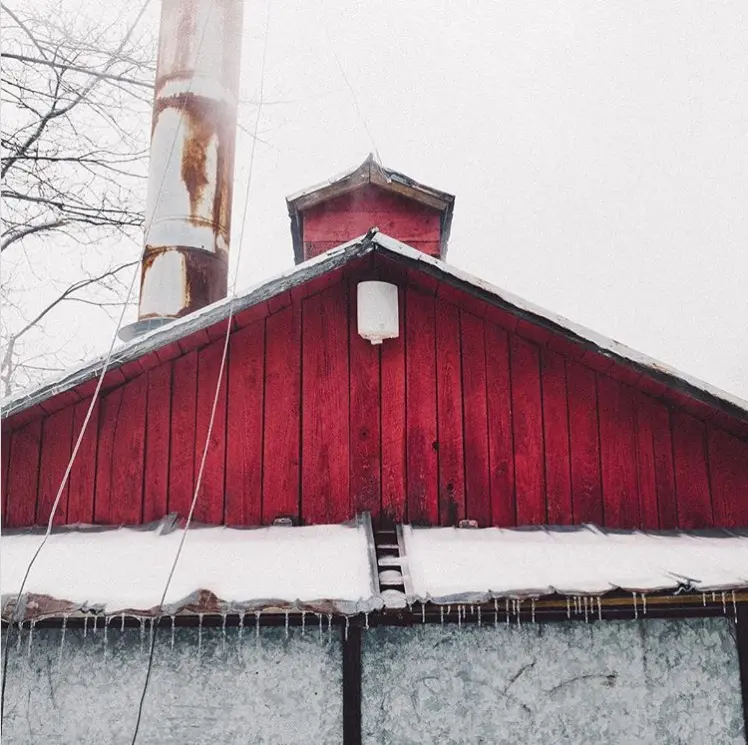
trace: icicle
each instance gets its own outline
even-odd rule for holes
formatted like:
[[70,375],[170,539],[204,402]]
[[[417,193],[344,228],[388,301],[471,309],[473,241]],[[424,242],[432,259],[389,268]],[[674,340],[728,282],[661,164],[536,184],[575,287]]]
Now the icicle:
[[571,618],[571,598],[568,595],[566,598],[567,620]]
[[302,636],[306,635],[305,634],[305,628],[306,624],[305,619],[306,615],[306,611],[302,611],[301,616],[301,624]]
[[531,621],[534,625],[535,622],[535,618],[536,604],[535,598],[531,598]]
[[21,642],[23,626],[23,622],[21,620],[18,624],[18,634],[16,646],[16,653],[20,653],[21,646]]
[[201,657],[202,649],[203,624],[203,620],[204,614],[200,613],[198,616],[198,659],[202,658]]
[[462,626],[462,622],[461,609],[460,605],[457,606],[457,611],[458,628],[459,630]]
[[222,648],[224,651],[226,647],[227,633],[226,627],[227,621],[227,614],[223,612],[222,617]]
[[426,617],[425,618],[426,610],[426,606],[425,602],[422,602],[421,607],[421,616],[422,624],[425,623]]
[[444,607],[442,606],[440,606],[440,622],[442,626],[444,623]]
[[65,640],[68,616],[64,615],[62,620],[61,633],[61,637],[60,648],[58,658],[58,662],[61,662],[63,654],[63,651]]
[[521,599],[517,599],[517,623],[518,627],[521,627]]
[[639,620],[638,619],[639,616],[636,596],[636,592],[632,592],[633,602],[633,606],[635,619]]
[[93,616],[93,626],[92,630],[93,634],[96,634],[97,630],[97,616],[95,613]]
[[110,617],[104,617],[103,622],[104,620],[104,653],[106,657],[106,653],[108,645],[108,631],[109,623],[111,619]]
[[597,596],[596,601],[597,599],[597,602],[598,620],[602,621],[602,605],[600,596]]
[[721,599],[723,611],[723,613],[725,616],[727,612],[726,605],[726,593],[722,591],[721,595]]
[[327,620],[328,624],[327,627],[328,633],[328,637],[331,637],[332,616],[333,615],[328,613],[327,616]]
[[641,596],[642,602],[642,611],[643,615],[647,615],[647,601],[646,596],[643,592]]
[[703,606],[706,607],[707,603],[707,597],[706,593],[702,593],[702,598]]
[[319,636],[321,637],[323,629],[323,616],[320,612],[320,614],[318,614],[319,630]]
[[583,597],[583,607],[585,622],[589,622],[589,604],[587,596]]
[[255,636],[258,640],[260,633],[260,619],[261,611],[255,611]]
[[139,637],[140,649],[142,651],[144,639],[145,631],[145,619],[141,617],[140,622],[140,633]]
[[32,642],[33,638],[33,634],[36,622],[35,620],[31,620],[29,628],[29,632],[27,642],[27,658],[30,658]]
[[736,601],[735,590],[731,591],[731,597],[734,615],[737,619],[737,606]]
[[495,597],[493,600],[494,610],[494,627],[498,627],[498,601]]
[[369,613],[368,611],[364,613],[365,617],[365,629],[368,630],[369,628]]
[[[471,616],[475,615],[475,606],[472,604],[471,603],[469,607],[470,609],[470,614]],[[463,608],[463,613],[464,611],[464,606]]]
[[446,615],[448,619],[451,609],[451,605],[447,605],[446,611]]
[[481,612],[481,608],[480,604],[477,608],[477,624],[479,628],[482,624],[482,620],[481,616],[482,610]]
[[349,617],[347,616],[346,615],[345,619],[344,640],[346,641],[348,640],[349,626]]
[[153,640],[154,630],[155,618],[151,617],[149,620],[149,650],[153,645]]
[[716,593],[713,591],[711,594],[711,596],[712,602],[716,602]]
[[170,645],[170,649],[173,650],[175,645],[175,615],[172,614],[170,618],[171,618],[171,626]]
[[510,621],[510,600],[507,596],[507,598],[505,598],[505,625],[509,627]]
[[86,638],[87,634],[88,619],[88,615],[86,614],[84,615],[83,632],[83,637]]
[[123,632],[124,632],[125,626],[125,622],[126,618],[124,613],[122,613],[121,616],[121,624],[120,631]]
[[289,636],[289,611],[285,611],[285,637],[288,638]]
[[246,612],[242,610],[239,615],[238,632],[238,639],[241,644],[243,636],[245,619]]

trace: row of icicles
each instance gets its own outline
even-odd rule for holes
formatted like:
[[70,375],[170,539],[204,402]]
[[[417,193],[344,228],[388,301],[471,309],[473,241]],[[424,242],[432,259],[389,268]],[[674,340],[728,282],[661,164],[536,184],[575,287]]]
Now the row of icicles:
[[[481,605],[467,604],[454,605],[459,629],[470,615],[479,627],[485,625],[486,617],[496,627],[502,622],[508,626],[513,618],[518,626],[522,626],[522,613],[529,613],[521,598],[505,598],[501,609],[499,599],[494,599],[492,612]],[[598,596],[568,596],[566,600],[566,615],[568,619],[584,616],[585,621],[595,618],[602,620],[602,598]],[[308,628],[307,615],[314,615],[319,636],[325,629],[329,637],[332,633],[333,615],[302,611],[300,615],[300,627],[303,636]],[[727,614],[729,604],[737,623],[737,603],[735,592],[728,594],[711,592],[711,603],[721,602],[723,613]],[[134,616],[139,622],[141,650],[144,644],[148,624],[149,647],[152,643],[156,618]],[[103,617],[102,631],[105,648],[108,641],[109,627],[119,622],[120,631],[125,632],[127,614],[116,616]],[[647,595],[632,592],[632,605],[635,619],[647,614]],[[83,615],[83,638],[87,637],[89,631],[95,635],[98,631],[98,615]],[[245,633],[247,612],[241,612],[238,616],[238,639],[240,643]],[[440,624],[448,620],[452,612],[453,605],[439,605]],[[30,654],[36,621],[31,620],[28,625],[27,643],[27,654]],[[198,656],[201,652],[204,614],[198,614]],[[62,655],[69,616],[62,616],[60,656]],[[221,614],[222,645],[226,646],[228,614]],[[254,611],[254,635],[259,638],[262,611]],[[171,614],[170,648],[174,649],[176,624],[176,616]],[[536,598],[530,598],[529,618],[531,623],[536,623]],[[15,651],[20,652],[24,626],[23,621],[19,625]],[[290,611],[285,611],[285,636],[289,637],[290,621]],[[347,641],[350,622],[350,616],[344,616],[344,637]],[[427,603],[421,603],[421,622],[426,623]],[[709,594],[702,592],[702,603],[705,608],[709,600]],[[364,613],[364,628],[369,629],[369,613]]]

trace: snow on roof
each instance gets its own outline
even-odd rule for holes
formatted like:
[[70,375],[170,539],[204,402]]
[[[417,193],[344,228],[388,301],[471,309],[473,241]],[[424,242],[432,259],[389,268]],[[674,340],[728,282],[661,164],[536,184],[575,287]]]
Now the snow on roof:
[[[109,368],[115,368],[223,320],[227,317],[343,266],[352,260],[374,252],[389,256],[481,297],[485,302],[501,306],[533,323],[544,325],[604,355],[635,367],[670,386],[678,386],[688,394],[727,411],[730,415],[746,419],[748,415],[748,401],[686,374],[523,299],[373,229],[367,234],[326,252],[248,290],[239,297],[221,300],[185,317],[155,329],[119,347],[113,355]],[[71,369],[33,389],[17,393],[0,401],[3,419],[15,414],[95,377],[101,370],[105,358],[101,356],[76,368]]]
[[599,595],[618,590],[641,593],[672,591],[685,588],[703,592],[736,590],[748,587],[748,533],[713,531],[708,534],[682,533],[605,532],[590,526],[575,528],[512,529],[418,528],[403,526],[399,537],[405,554],[404,573],[405,592],[409,602],[478,603],[501,597],[526,598],[558,594],[576,596]]
[[[379,609],[382,605],[372,561],[373,543],[370,521],[364,516],[351,524],[296,527],[277,526],[254,529],[235,529],[223,527],[191,527],[163,605],[161,599],[183,532],[124,528],[67,530],[51,534],[30,573],[16,620],[92,610],[109,615],[127,611],[135,615],[170,615],[181,611],[214,613],[264,610],[268,609],[351,614]],[[2,615],[4,620],[11,618],[26,569],[43,536],[27,533],[4,535],[0,547],[2,563]]]

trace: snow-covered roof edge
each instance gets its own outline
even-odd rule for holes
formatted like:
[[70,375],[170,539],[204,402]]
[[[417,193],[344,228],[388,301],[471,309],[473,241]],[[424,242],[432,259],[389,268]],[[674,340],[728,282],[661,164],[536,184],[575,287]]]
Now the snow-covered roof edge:
[[[113,355],[109,367],[112,369],[223,320],[231,313],[236,313],[343,266],[354,259],[376,252],[405,263],[533,323],[543,326],[611,359],[633,367],[655,379],[742,420],[748,421],[748,401],[720,389],[547,310],[481,279],[426,254],[382,233],[372,230],[367,234],[326,252],[248,290],[232,302],[228,297],[188,316],[156,329],[119,347]],[[102,355],[35,388],[0,401],[3,420],[94,377],[101,371],[105,359]]]

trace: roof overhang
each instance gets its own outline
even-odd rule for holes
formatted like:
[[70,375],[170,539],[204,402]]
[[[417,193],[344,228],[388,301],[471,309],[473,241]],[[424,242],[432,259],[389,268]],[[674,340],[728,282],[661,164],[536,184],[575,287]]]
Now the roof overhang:
[[343,195],[368,184],[407,198],[441,212],[441,254],[444,258],[446,254],[453,215],[455,196],[420,183],[402,173],[382,166],[372,153],[362,164],[335,176],[328,180],[298,192],[286,198],[291,227],[294,255],[297,263],[303,261],[303,212],[322,203]]
[[[653,381],[724,413],[748,428],[748,402],[708,384],[546,310],[381,233],[370,231],[370,233],[320,255],[252,288],[239,297],[228,298],[152,331],[125,344],[114,351],[108,369],[116,368],[161,348],[220,323],[229,317],[334,271],[364,256],[377,254],[410,270],[422,273],[471,295],[524,321],[563,337],[587,350],[629,367]],[[3,419],[7,419],[50,398],[96,378],[105,364],[105,357],[101,356],[65,373],[31,390],[7,398],[0,403]]]

